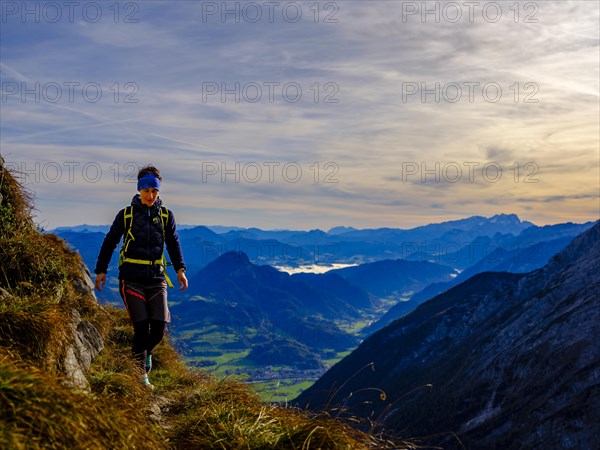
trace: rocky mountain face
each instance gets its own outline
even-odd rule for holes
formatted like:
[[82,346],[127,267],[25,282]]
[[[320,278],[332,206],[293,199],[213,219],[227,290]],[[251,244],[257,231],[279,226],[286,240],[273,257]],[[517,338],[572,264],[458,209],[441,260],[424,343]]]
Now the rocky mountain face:
[[575,239],[540,269],[524,274],[482,273],[422,304],[414,311],[371,336],[346,358],[332,368],[312,387],[299,396],[296,403],[316,409],[342,405],[353,414],[366,417],[405,436],[430,436],[423,441],[443,448],[496,449],[584,449],[597,448],[600,438],[600,243],[600,223]]
[[[98,330],[88,320],[82,320],[80,313],[77,309],[71,309],[71,319],[67,327],[70,343],[67,348],[62,364],[66,379],[66,384],[86,390],[89,388],[89,383],[86,378],[85,375],[95,357],[104,349],[104,341]],[[76,278],[72,281],[75,291],[82,295],[95,299],[94,286],[87,268],[82,263],[80,278]]]

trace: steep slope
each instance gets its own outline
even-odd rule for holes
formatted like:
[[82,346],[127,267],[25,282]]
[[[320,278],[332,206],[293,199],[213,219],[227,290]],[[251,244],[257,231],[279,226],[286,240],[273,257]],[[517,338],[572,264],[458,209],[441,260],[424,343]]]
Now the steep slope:
[[359,348],[327,372],[316,384],[297,399],[298,403],[315,408],[342,403],[350,411],[411,435],[431,436],[430,443],[449,448],[501,449],[534,448],[594,448],[600,440],[600,339],[600,223],[576,238],[542,268],[528,274],[482,273],[436,297],[367,339]]

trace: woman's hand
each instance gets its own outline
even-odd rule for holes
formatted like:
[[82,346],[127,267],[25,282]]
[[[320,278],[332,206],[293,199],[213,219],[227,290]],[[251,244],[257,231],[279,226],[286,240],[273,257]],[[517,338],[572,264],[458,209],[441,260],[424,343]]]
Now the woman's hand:
[[95,288],[100,291],[102,291],[102,289],[104,286],[106,282],[106,274],[104,273],[100,273],[96,275],[95,284]]
[[188,288],[188,281],[185,274],[185,270],[184,269],[180,269],[177,274],[177,277],[179,285],[179,289],[182,291]]

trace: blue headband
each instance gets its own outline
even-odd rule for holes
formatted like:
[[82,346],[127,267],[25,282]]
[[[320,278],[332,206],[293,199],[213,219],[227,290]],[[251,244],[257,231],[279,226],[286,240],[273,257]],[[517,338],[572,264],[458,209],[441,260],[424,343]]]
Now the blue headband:
[[158,190],[160,190],[160,181],[158,178],[151,174],[147,174],[138,180],[137,186],[137,190],[139,191],[145,188],[154,188]]

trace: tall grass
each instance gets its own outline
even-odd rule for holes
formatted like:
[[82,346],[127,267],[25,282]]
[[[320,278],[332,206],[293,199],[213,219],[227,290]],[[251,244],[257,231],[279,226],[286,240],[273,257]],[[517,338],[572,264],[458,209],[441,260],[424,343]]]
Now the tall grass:
[[139,403],[127,402],[116,404],[106,397],[93,396],[65,387],[59,378],[49,375],[9,354],[2,352],[0,356],[0,449],[55,449],[78,448],[102,449],[117,448],[163,448],[164,439],[155,425],[149,424]]

